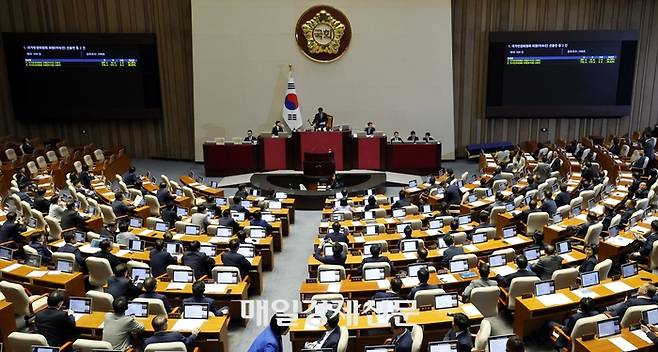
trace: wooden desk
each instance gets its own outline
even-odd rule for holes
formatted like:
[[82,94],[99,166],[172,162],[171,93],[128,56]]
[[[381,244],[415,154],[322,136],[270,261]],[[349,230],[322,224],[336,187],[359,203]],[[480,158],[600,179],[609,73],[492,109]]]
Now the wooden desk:
[[648,342],[636,335],[628,329],[622,329],[621,334],[599,339],[600,338],[596,338],[586,341],[581,338],[577,338],[574,342],[574,352],[599,352],[601,351],[616,352],[623,351],[610,340],[612,339],[621,337],[636,347],[635,351],[656,351],[656,345]]
[[[289,209],[289,218],[290,224],[294,224],[295,222],[295,199],[293,198],[286,198],[280,200],[282,204],[282,208]],[[257,202],[261,200],[264,200],[264,197],[249,195],[245,199],[253,202]],[[270,210],[267,210],[274,213],[275,208]]]
[[16,261],[12,261],[0,260],[0,273],[3,280],[20,283],[27,288],[34,294],[48,293],[56,289],[64,289],[69,295],[80,296],[85,296],[85,282],[82,274],[78,272],[70,274],[58,272],[50,270],[46,267],[37,268],[17,263]]
[[219,198],[224,197],[224,190],[220,188],[213,188],[199,183],[191,177],[186,175],[184,175],[179,178],[182,184],[192,189],[194,193],[200,195],[204,196],[208,196],[219,197]]
[[15,320],[14,309],[12,303],[3,299],[0,303],[0,334],[2,337],[3,344],[7,349],[8,345],[8,335],[16,330],[16,325]]
[[[228,328],[229,318],[225,316],[220,317],[210,317],[201,324],[199,335],[195,343],[202,351],[217,351],[228,352],[229,343],[228,342]],[[90,314],[81,316],[76,322],[76,327],[81,330],[86,334],[98,337],[102,336],[104,318],[107,313],[103,312],[93,312]],[[145,328],[145,332],[150,333],[154,332],[151,322],[155,316],[149,316],[145,318],[136,318],[137,321],[143,324]],[[171,331],[179,319],[168,318],[168,330]],[[192,331],[184,331],[183,329],[182,333],[188,334]]]
[[[536,297],[525,299],[517,297],[514,319],[514,332],[519,336],[528,336],[542,327],[547,321],[552,320],[559,321],[572,313],[571,311],[577,307],[581,298],[569,289],[564,289],[556,291],[569,299],[569,303],[552,306],[546,306]],[[591,287],[590,290],[599,296],[593,298],[597,306],[606,306],[620,300],[625,296],[627,292],[635,290],[645,283],[658,283],[658,276],[645,271],[641,270],[638,275],[617,281],[625,284],[629,287],[616,293],[604,285],[612,282],[610,279],[602,281],[599,285]]]

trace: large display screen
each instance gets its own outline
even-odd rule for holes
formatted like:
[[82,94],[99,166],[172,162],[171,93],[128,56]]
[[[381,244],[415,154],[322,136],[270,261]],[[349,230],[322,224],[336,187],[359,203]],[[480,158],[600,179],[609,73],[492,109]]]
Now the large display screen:
[[156,38],[154,34],[84,34],[52,33],[3,33],[2,37],[14,111],[16,118],[25,121],[55,119],[60,120],[129,119],[155,119],[162,118],[161,99]]
[[600,117],[623,116],[630,114],[636,57],[637,32],[601,31],[558,31],[554,32],[495,32],[490,35],[489,61],[488,66],[487,117]]

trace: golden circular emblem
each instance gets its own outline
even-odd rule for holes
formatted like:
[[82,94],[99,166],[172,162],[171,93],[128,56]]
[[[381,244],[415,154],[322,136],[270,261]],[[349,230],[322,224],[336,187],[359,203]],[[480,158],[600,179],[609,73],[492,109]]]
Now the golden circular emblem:
[[306,56],[315,61],[322,62],[330,62],[338,59],[344,54],[348,47],[351,40],[351,26],[346,16],[339,10],[329,6],[322,5],[315,6],[307,10],[300,16],[295,29],[295,35],[296,41],[299,47]]

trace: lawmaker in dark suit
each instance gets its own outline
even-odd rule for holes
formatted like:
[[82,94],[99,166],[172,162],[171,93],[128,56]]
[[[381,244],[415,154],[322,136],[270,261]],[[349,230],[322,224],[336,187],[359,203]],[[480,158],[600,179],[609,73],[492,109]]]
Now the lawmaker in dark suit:
[[388,257],[382,256],[381,253],[382,249],[380,244],[377,244],[370,246],[370,252],[371,256],[362,258],[362,263],[358,270],[358,274],[361,275],[363,271],[364,264],[369,263],[388,263],[390,268],[390,274],[394,276],[396,272],[393,265]]
[[50,204],[49,200],[45,199],[46,190],[41,188],[36,191],[36,196],[34,200],[33,208],[39,211],[43,214],[45,215],[49,213]]
[[560,191],[556,197],[555,198],[555,202],[558,207],[570,204],[571,199],[571,195],[567,190],[567,184],[565,183],[560,185]]
[[323,348],[330,349],[334,352],[336,352],[339,340],[340,340],[340,329],[338,326],[340,320],[340,316],[337,312],[329,311],[325,314],[327,319],[324,326],[325,332],[319,340],[307,343],[305,347],[307,348],[318,349]]
[[282,321],[284,317],[276,314],[271,317],[269,326],[264,329],[256,338],[252,343],[247,351],[248,352],[283,352],[283,348],[282,335],[288,334],[289,327]]
[[203,303],[208,304],[211,312],[216,316],[222,316],[228,314],[228,307],[224,306],[218,309],[215,306],[215,299],[205,296],[205,283],[202,281],[196,281],[192,286],[192,297],[188,297],[183,299],[183,303]]
[[280,121],[277,120],[271,131],[271,134],[274,136],[278,136],[280,132],[281,133],[284,132],[284,129]]
[[579,267],[579,272],[581,273],[586,272],[593,271],[595,267],[598,262],[598,245],[585,245],[584,249],[586,256],[585,260]]
[[176,342],[182,342],[189,347],[194,343],[196,339],[199,332],[199,328],[194,329],[189,337],[185,337],[180,333],[176,331],[167,332],[167,315],[158,315],[152,319],[152,324],[154,331],[154,336],[144,339],[144,345],[147,346],[151,344],[157,343]]
[[75,228],[83,230],[87,228],[86,222],[87,218],[80,215],[76,209],[74,201],[69,201],[66,205],[66,209],[63,214],[61,218],[60,223],[62,229],[68,229]]
[[65,244],[57,249],[57,252],[66,253],[70,253],[74,254],[76,262],[80,267],[85,267],[85,260],[80,251],[75,245],[76,241],[75,234],[71,231],[64,233],[64,237]]
[[222,212],[222,216],[220,217],[218,221],[218,225],[231,228],[233,233],[237,233],[240,229],[240,225],[231,217],[230,210],[225,208]]
[[374,135],[375,131],[375,128],[372,122],[368,122],[366,127],[364,130],[366,134],[366,135],[371,136],[369,135]]
[[172,310],[171,306],[166,296],[162,294],[155,292],[157,281],[153,274],[151,276],[145,279],[143,285],[144,293],[140,294],[138,298],[156,299],[161,300],[165,308],[168,313]]
[[470,325],[468,317],[462,313],[457,313],[453,315],[453,323],[452,327],[446,334],[443,341],[450,341],[457,340],[457,352],[470,352],[473,346],[473,340],[471,335],[469,331],[469,325]]
[[82,170],[79,176],[79,180],[83,187],[87,189],[91,189],[91,182],[93,179],[93,177],[89,170],[89,166],[85,164],[83,165],[82,166]]
[[346,260],[346,256],[343,252],[343,247],[339,242],[335,242],[332,246],[333,254],[326,257],[321,251],[322,249],[318,247],[314,253],[314,258],[324,264],[340,265],[344,265]]
[[115,276],[110,277],[108,280],[108,287],[106,292],[110,293],[115,299],[122,296],[126,297],[130,299],[137,297],[140,293],[141,289],[133,283],[131,279],[128,276],[128,268],[126,264],[122,263],[117,265],[115,269]]
[[639,287],[637,292],[637,296],[629,298],[623,302],[614,305],[607,308],[611,315],[617,317],[623,317],[626,312],[628,308],[636,306],[648,305],[652,305],[657,303],[652,299],[656,293],[656,287],[650,283],[646,283]]
[[244,278],[248,275],[251,267],[251,263],[241,254],[237,252],[240,246],[240,241],[236,238],[234,238],[229,241],[229,251],[222,253],[221,257],[223,266],[230,266],[238,268],[240,271],[241,277]]
[[63,345],[65,342],[74,340],[76,333],[76,329],[75,318],[66,311],[61,310],[65,297],[64,291],[60,290],[54,290],[48,296],[47,301],[48,307],[40,312],[36,314],[35,321],[37,332],[45,337],[49,346],[57,347]]
[[461,192],[457,182],[456,182],[447,187],[444,194],[444,202],[449,205],[458,204],[462,203],[461,202]]
[[457,255],[464,254],[464,250],[462,246],[455,246],[453,236],[448,234],[443,237],[445,244],[449,247],[444,250],[443,255],[441,262],[442,267],[447,268],[449,267],[449,264],[453,257]]
[[348,239],[347,234],[343,231],[341,226],[339,222],[335,221],[337,222],[332,223],[331,229],[332,230],[326,234],[328,235],[325,235],[324,240],[329,240],[333,242],[339,242],[348,243]]
[[[585,297],[580,300],[579,307],[576,313],[569,317],[565,319],[562,325],[555,323],[549,323],[550,325],[555,326],[559,326],[566,335],[570,336],[577,321],[583,318],[591,317],[598,314],[592,298],[590,297]],[[556,340],[555,345],[556,348],[561,349],[567,347],[568,341],[564,336],[560,335],[560,337]]]
[[169,191],[167,187],[167,183],[163,181],[159,184],[159,188],[156,193],[156,196],[160,205],[163,205],[174,201],[176,197],[172,195]]
[[314,127],[315,130],[326,128],[328,123],[328,119],[329,115],[328,114],[324,112],[322,107],[321,107],[319,108],[318,109],[318,113],[315,114],[314,118],[311,123]]
[[402,189],[399,193],[399,199],[390,207],[393,209],[401,208],[412,205],[406,194]]
[[546,255],[540,258],[532,267],[532,271],[543,280],[550,280],[554,271],[558,270],[562,268],[562,258],[558,255],[556,255],[555,248],[553,245],[546,245],[545,250]]
[[21,233],[25,232],[27,228],[21,224],[16,221],[17,215],[14,211],[10,211],[10,212],[6,214],[6,219],[4,223],[0,227],[0,242],[5,242],[12,241],[20,243],[22,240]]
[[653,220],[651,224],[651,233],[647,236],[646,236],[644,241],[642,245],[639,250],[639,255],[646,258],[652,253],[653,247],[654,242],[658,240],[658,220]]
[[31,239],[29,243],[29,246],[37,251],[38,255],[41,256],[41,261],[45,264],[49,264],[52,260],[52,252],[48,249],[47,245],[43,243],[43,238],[44,234],[40,232],[36,232],[31,235]]
[[123,203],[124,198],[123,193],[119,192],[115,192],[115,198],[111,205],[114,213],[116,217],[118,217],[127,216],[131,211],[135,209],[135,207],[131,205],[129,206]]
[[418,270],[417,277],[419,281],[419,284],[413,288],[411,290],[407,298],[410,299],[414,299],[416,293],[419,291],[434,289],[439,288],[435,285],[432,285],[427,283],[429,279],[429,272],[426,268],[422,268]]
[[406,321],[402,315],[393,315],[389,320],[391,330],[393,334],[392,338],[386,341],[386,344],[395,346],[395,352],[410,352],[413,344],[411,333],[407,328]]
[[122,262],[118,257],[111,253],[112,245],[110,241],[104,238],[99,245],[100,251],[99,251],[91,256],[100,258],[107,259],[113,271],[116,267],[116,266],[122,263]]
[[541,210],[537,208],[537,201],[533,199],[534,200],[531,200],[528,206],[529,208],[522,211],[522,212],[515,215],[514,218],[518,220],[521,220],[522,222],[527,224],[528,219],[529,215],[533,213],[540,212]]
[[246,142],[253,143],[257,141],[257,139],[254,135],[253,137],[253,132],[250,128],[247,132],[247,136],[243,139],[243,142]]
[[167,272],[166,267],[170,265],[174,265],[178,263],[177,259],[171,255],[171,254],[164,250],[165,244],[162,239],[157,239],[154,246],[150,253],[150,259],[149,263],[151,268],[151,274],[153,277],[157,277]]
[[123,182],[128,186],[134,186],[139,184],[140,182],[139,176],[137,176],[135,172],[136,170],[135,166],[130,166],[127,173],[123,175]]
[[404,299],[400,296],[400,292],[403,284],[401,279],[395,277],[390,280],[390,286],[388,290],[384,292],[379,291],[375,293],[371,299],[375,301],[378,300],[400,300]]
[[544,199],[542,200],[541,211],[548,213],[550,217],[553,217],[557,211],[557,206],[556,202],[552,199],[553,197],[552,193],[550,191],[546,191],[544,195]]
[[498,275],[496,277],[497,281],[499,282],[501,286],[505,287],[509,287],[513,279],[520,277],[524,277],[537,276],[532,270],[527,269],[528,263],[527,259],[524,255],[520,255],[516,257],[515,261],[518,268],[516,272],[504,276]]
[[190,267],[194,270],[194,275],[197,280],[206,275],[210,276],[211,271],[215,264],[214,258],[208,257],[205,253],[199,252],[200,246],[200,242],[195,240],[189,244],[189,251],[183,254],[182,260],[182,264]]
[[556,152],[554,152],[553,160],[551,161],[550,166],[552,172],[556,172],[560,171],[561,163],[561,159],[558,157]]
[[176,209],[175,205],[173,201],[168,202],[161,211],[161,217],[164,222],[168,224],[169,228],[174,228],[175,226],[176,221],[180,221],[181,217],[177,215]]

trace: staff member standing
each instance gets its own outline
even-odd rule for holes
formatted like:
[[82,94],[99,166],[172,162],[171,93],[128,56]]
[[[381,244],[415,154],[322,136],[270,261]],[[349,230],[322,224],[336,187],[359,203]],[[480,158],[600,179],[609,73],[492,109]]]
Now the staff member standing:
[[274,136],[278,136],[279,134],[284,132],[284,129],[279,120],[277,120],[274,125],[272,129],[271,134]]
[[334,117],[324,112],[322,107],[318,107],[318,113],[316,113],[312,122],[311,123],[314,127],[315,130],[322,130],[326,129],[328,122],[328,120],[329,116]]

